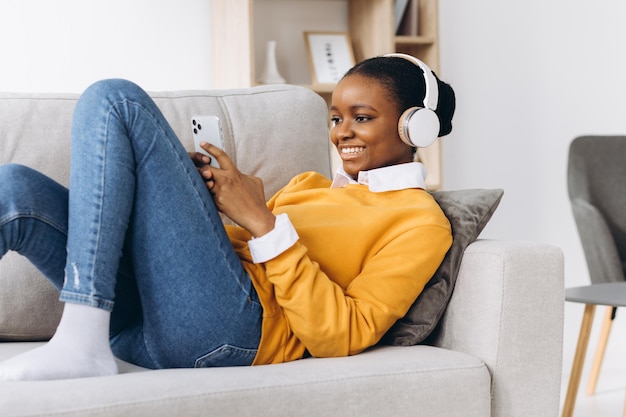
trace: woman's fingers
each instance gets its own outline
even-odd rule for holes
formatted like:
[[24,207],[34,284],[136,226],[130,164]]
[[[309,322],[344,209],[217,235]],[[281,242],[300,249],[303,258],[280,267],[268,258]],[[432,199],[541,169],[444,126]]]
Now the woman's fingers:
[[201,167],[201,166],[209,164],[211,160],[210,157],[198,152],[189,152],[188,154],[190,158],[193,162],[196,167]]
[[199,145],[215,158],[219,165],[221,169],[225,170],[236,169],[236,166],[225,151],[218,147],[206,142],[204,142]]

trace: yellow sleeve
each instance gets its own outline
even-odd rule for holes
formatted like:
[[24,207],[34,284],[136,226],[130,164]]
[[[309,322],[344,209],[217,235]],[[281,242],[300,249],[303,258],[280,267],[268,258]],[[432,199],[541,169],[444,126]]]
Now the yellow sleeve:
[[284,311],[293,332],[314,357],[328,357],[353,355],[377,343],[389,328],[400,318],[404,316],[440,264],[452,242],[450,229],[439,225],[428,225],[404,232],[391,241],[368,260],[345,291],[325,275],[317,263],[308,258],[306,247],[298,243],[265,264],[267,277],[274,286],[277,301]]

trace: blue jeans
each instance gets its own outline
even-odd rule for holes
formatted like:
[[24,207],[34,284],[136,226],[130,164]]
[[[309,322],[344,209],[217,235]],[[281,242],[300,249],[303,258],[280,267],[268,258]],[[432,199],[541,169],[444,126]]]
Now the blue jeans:
[[201,177],[176,136],[150,97],[134,84],[121,80],[106,80],[94,84],[81,97],[76,106],[72,128],[70,191],[34,170],[16,164],[0,166],[0,258],[10,249],[29,259],[61,292],[61,301],[90,305],[111,311],[111,344],[116,357],[149,368],[163,368],[250,365],[255,357],[261,334],[262,309],[253,286],[226,234],[215,205]]

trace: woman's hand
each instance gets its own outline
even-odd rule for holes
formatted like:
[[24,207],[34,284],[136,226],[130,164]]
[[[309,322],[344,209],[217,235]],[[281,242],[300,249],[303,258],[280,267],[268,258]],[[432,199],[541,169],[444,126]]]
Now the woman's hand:
[[202,167],[211,163],[211,158],[201,153],[197,152],[188,152],[188,155],[193,162],[196,167]]
[[274,229],[275,217],[266,206],[263,184],[260,178],[241,173],[225,152],[219,148],[208,143],[202,143],[201,146],[216,159],[221,168],[216,168],[209,165],[210,159],[204,155],[197,153],[191,153],[190,156],[196,165],[214,199],[219,210],[235,222],[246,229],[255,237],[260,237]]

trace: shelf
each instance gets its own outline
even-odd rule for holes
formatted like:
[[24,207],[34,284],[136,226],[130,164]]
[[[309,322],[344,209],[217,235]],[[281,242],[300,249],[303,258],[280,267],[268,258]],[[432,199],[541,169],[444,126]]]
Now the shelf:
[[[291,83],[287,83],[289,84],[298,85],[309,89],[319,94],[332,94],[337,84],[305,84]],[[257,83],[253,83],[252,86],[260,86],[265,84]]]
[[433,37],[429,36],[395,36],[394,41],[396,45],[434,45],[435,41]]
[[[318,93],[329,103],[335,84],[313,85],[302,33],[307,30],[349,32],[356,62],[371,57],[396,52],[406,53],[415,56],[426,63],[434,72],[439,72],[438,0],[419,0],[419,36],[395,36],[394,13],[394,0],[211,0],[211,20],[213,43],[212,59],[214,63],[212,67],[213,84],[215,88],[239,88],[257,85],[257,74],[263,62],[267,43],[271,40],[277,41],[277,61],[281,75],[291,84],[302,85]],[[430,173],[427,182],[428,189],[441,188],[440,145],[438,141],[427,148],[419,149],[418,154]]]
[[316,84],[312,85],[306,85],[304,86],[318,93],[325,94],[332,93],[336,86],[336,84]]

